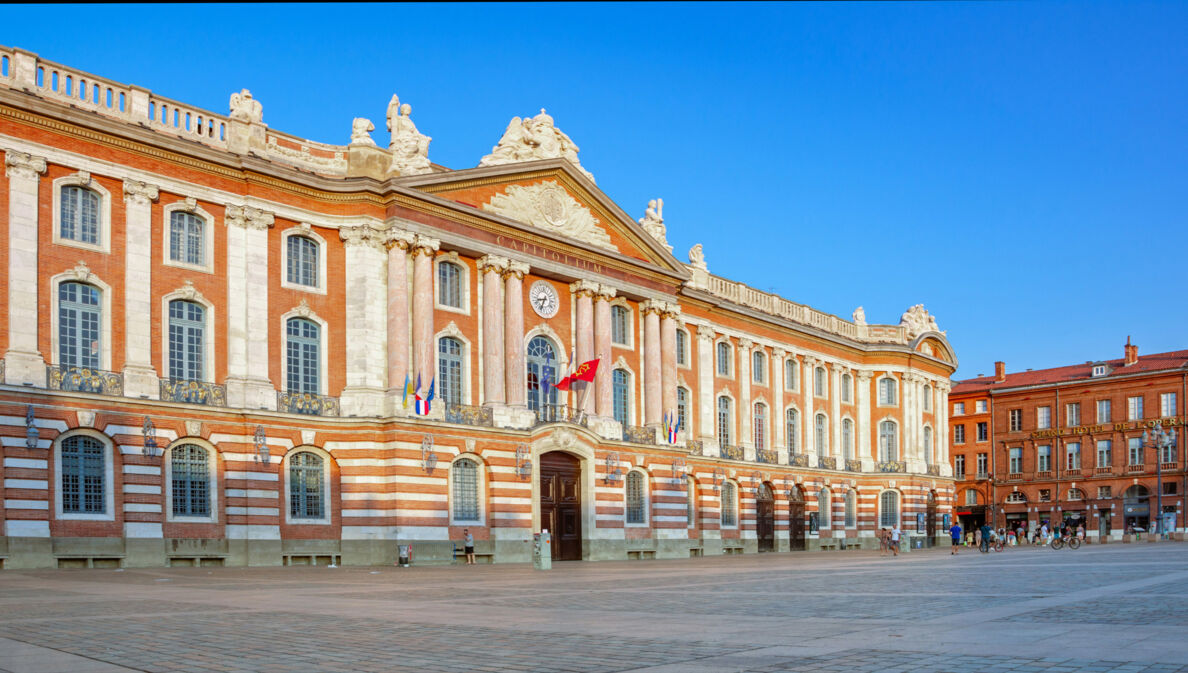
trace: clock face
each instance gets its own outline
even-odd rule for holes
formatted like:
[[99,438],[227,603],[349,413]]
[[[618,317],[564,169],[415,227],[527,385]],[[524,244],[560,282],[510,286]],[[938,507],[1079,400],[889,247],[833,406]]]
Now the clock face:
[[533,309],[540,317],[548,319],[556,315],[559,308],[559,298],[556,290],[548,281],[539,280],[532,285],[529,292],[529,299]]

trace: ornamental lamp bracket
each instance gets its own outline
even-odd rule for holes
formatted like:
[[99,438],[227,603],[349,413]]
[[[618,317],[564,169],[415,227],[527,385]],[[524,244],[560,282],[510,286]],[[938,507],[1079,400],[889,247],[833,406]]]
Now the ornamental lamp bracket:
[[155,426],[151,418],[146,415],[143,422],[142,429],[143,440],[142,453],[145,457],[156,457],[158,446]]
[[516,448],[515,461],[515,473],[521,480],[525,480],[531,475],[532,469],[531,451],[527,444],[520,443]]
[[673,485],[679,485],[683,479],[687,472],[687,461],[683,458],[678,458],[673,461],[671,469],[672,473],[672,481]]
[[36,449],[39,441],[39,429],[36,425],[35,411],[33,405],[29,404],[26,410],[26,431],[25,444],[28,449]]
[[438,457],[434,450],[434,440],[433,435],[428,434],[423,437],[421,445],[422,455],[422,467],[427,474],[432,474],[438,461]]
[[262,425],[257,425],[254,432],[253,439],[253,444],[255,451],[254,460],[258,463],[267,465],[270,464],[270,452],[265,431]]
[[605,471],[606,475],[604,479],[605,483],[610,484],[616,484],[622,481],[623,475],[622,469],[618,467],[619,457],[619,453],[615,452],[607,455],[605,459]]
[[719,491],[722,483],[724,482],[725,472],[721,467],[716,467],[713,471],[712,481],[715,492]]

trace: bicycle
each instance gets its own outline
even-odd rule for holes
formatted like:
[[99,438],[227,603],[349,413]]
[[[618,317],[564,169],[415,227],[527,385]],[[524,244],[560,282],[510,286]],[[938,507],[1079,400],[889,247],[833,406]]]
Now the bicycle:
[[983,540],[979,547],[979,551],[982,553],[988,553],[992,550],[996,552],[1002,552],[1005,544],[1000,540],[989,541]]
[[1082,545],[1080,540],[1076,535],[1066,537],[1062,536],[1054,538],[1050,544],[1053,550],[1057,550],[1061,549],[1066,545],[1073,550],[1077,549]]

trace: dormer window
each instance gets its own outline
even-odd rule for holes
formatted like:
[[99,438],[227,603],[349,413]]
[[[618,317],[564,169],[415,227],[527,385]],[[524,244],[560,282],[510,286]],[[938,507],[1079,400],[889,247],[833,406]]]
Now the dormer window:
[[1107,366],[1103,364],[1099,365],[1094,365],[1092,369],[1092,376],[1095,377],[1105,376],[1108,372]]

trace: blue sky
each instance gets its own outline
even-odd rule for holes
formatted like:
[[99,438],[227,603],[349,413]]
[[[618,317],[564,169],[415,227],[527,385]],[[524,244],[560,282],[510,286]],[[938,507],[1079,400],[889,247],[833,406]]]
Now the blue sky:
[[472,167],[495,144],[512,116],[532,115],[544,106],[581,149],[581,162],[628,213],[641,217],[648,198],[663,197],[669,238],[681,260],[692,244],[703,242],[711,271],[845,317],[861,303],[870,322],[895,322],[910,304],[925,303],[958,350],[961,378],[989,372],[999,358],[1013,371],[1119,356],[1128,334],[1145,354],[1188,347],[1188,310],[1181,299],[1188,186],[1188,3],[1013,3],[948,3],[349,5],[6,6],[0,24],[0,43],[224,114],[230,93],[246,86],[263,105],[266,124],[320,142],[347,143],[352,117],[371,117],[383,145],[385,105],[393,92],[410,104],[419,130],[433,137],[429,158],[452,168]]

